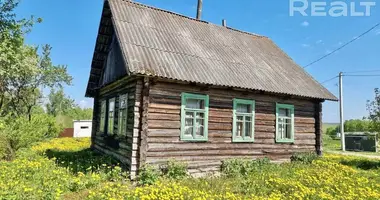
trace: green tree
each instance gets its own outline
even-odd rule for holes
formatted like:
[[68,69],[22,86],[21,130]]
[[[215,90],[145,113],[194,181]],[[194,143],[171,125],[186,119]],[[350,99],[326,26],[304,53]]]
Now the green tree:
[[345,121],[344,126],[345,131],[348,132],[363,132],[370,131],[370,126],[371,122],[368,120],[362,119],[364,120],[356,119],[353,119]]
[[17,5],[19,1],[11,0],[0,1],[0,80],[0,117],[5,115],[20,116],[27,116],[31,120],[33,108],[39,105],[42,97],[42,89],[47,88],[62,87],[63,84],[71,84],[72,77],[67,73],[66,66],[58,65],[53,65],[50,57],[51,47],[47,45],[42,46],[42,55],[38,56],[38,48],[24,44],[24,37],[26,33],[30,32],[35,22],[42,22],[41,18],[36,20],[32,17],[29,19],[16,20],[13,10]]
[[46,107],[47,113],[56,117],[58,115],[65,114],[65,115],[69,113],[69,111],[73,109],[76,106],[73,100],[69,97],[65,95],[63,89],[61,88],[57,91],[56,92],[53,88],[51,91],[48,97],[49,101],[46,105]]
[[369,99],[367,102],[367,109],[369,113],[368,119],[371,121],[370,126],[370,130],[374,132],[380,132],[380,92],[379,88],[375,88],[374,90],[375,96],[374,100],[370,101]]

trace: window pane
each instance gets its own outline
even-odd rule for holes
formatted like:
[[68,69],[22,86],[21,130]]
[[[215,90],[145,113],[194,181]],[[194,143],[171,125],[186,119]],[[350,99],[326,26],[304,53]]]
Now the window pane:
[[186,112],[186,118],[193,118],[194,116],[194,112]]
[[252,121],[252,118],[248,116],[246,116],[245,119],[245,121],[250,122]]
[[193,126],[186,126],[185,129],[185,133],[183,134],[188,135],[192,136],[193,130]]
[[251,137],[252,133],[251,135],[251,122],[245,122],[245,136],[247,137]]
[[238,122],[240,121],[236,122],[236,133],[235,133],[237,137],[242,137],[243,135],[243,122]]
[[193,126],[193,119],[191,118],[186,118],[185,121],[185,126]]
[[279,110],[279,116],[282,117],[290,117],[291,115],[290,114],[290,110],[289,109],[281,108]]
[[197,111],[196,118],[199,119],[203,119],[204,117],[204,113],[198,113]]
[[196,122],[196,129],[197,127],[196,131],[196,135],[199,136],[204,136],[204,120],[202,119],[197,119]]
[[119,111],[119,121],[118,126],[119,130],[118,131],[121,135],[125,135],[126,131],[126,120],[127,122],[126,113],[126,109],[122,109],[120,110]]
[[291,124],[286,124],[284,125],[285,127],[285,133],[284,138],[289,139],[291,139]]
[[237,116],[236,120],[237,118],[237,121],[243,121],[243,118],[245,117],[241,116]]
[[249,110],[251,110],[250,108],[251,106],[247,104],[237,104],[236,109],[237,112],[242,113],[248,113],[252,112]]
[[186,99],[186,108],[195,109],[204,109],[204,100],[198,99]]
[[284,130],[284,124],[283,123],[279,123],[278,126],[278,135],[280,138],[281,139],[285,138],[284,137],[284,132],[285,128]]
[[121,98],[120,103],[120,108],[126,108],[126,98]]
[[114,107],[115,103],[114,101],[110,101],[109,104],[109,109],[110,113],[112,111],[114,111]]

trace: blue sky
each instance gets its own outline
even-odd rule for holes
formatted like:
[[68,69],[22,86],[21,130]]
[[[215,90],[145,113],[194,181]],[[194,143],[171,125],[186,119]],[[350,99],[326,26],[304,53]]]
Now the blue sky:
[[[304,66],[362,33],[380,21],[380,1],[376,0],[376,6],[371,8],[371,17],[316,17],[297,15],[289,17],[289,0],[241,0],[237,1],[223,0],[204,0],[202,19],[213,23],[220,24],[222,19],[226,19],[228,26],[250,32],[268,36],[287,53],[300,65]],[[49,44],[53,47],[52,57],[54,64],[64,64],[68,66],[69,73],[74,77],[73,85],[65,88],[66,93],[76,100],[78,104],[87,107],[92,107],[92,100],[84,97],[102,8],[103,0],[23,0],[16,11],[17,17],[27,17],[31,15],[43,18],[43,23],[36,25],[32,32],[27,37],[27,44],[38,45]],[[321,82],[333,77],[341,71],[355,71],[380,69],[380,27],[374,30],[345,48],[325,59],[311,66],[307,70],[314,78]],[[373,89],[380,86],[380,77],[344,77],[345,119],[361,118],[367,115],[366,106],[366,100],[374,98]],[[193,17],[195,16],[197,0],[136,0],[139,2]],[[338,103],[334,102],[325,102],[323,110],[323,115],[324,122],[339,122]],[[337,78],[323,85],[338,96]],[[357,8],[359,12],[365,9]]]

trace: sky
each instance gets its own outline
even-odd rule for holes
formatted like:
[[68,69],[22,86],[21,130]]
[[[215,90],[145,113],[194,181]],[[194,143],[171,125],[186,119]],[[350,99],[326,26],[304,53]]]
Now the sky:
[[[326,16],[311,16],[311,7],[306,10],[307,17],[296,12],[294,16],[290,16],[290,0],[241,0],[237,1],[223,0],[203,0],[203,7],[202,20],[217,24],[221,24],[222,19],[226,19],[228,26],[245,31],[262,35],[269,37],[297,63],[301,66],[305,66],[311,62],[330,52],[361,34],[376,24],[380,22],[380,0],[364,0],[376,3],[371,9],[370,16],[357,17],[351,16],[336,17]],[[103,0],[22,0],[16,12],[18,18],[34,16],[43,18],[43,23],[36,25],[31,33],[27,35],[26,42],[31,45],[40,46],[44,44],[50,44],[53,48],[51,56],[54,64],[63,64],[68,66],[68,71],[74,78],[72,86],[65,87],[65,92],[79,104],[83,107],[92,107],[93,100],[84,97],[88,79],[103,4]],[[340,71],[344,72],[374,70],[380,70],[380,25],[378,27],[349,45],[328,57],[305,69],[319,82],[323,82],[337,76]],[[355,119],[367,116],[366,101],[374,99],[374,88],[380,87],[380,77],[348,77],[343,77],[344,113],[345,119]],[[192,17],[196,15],[197,0],[135,0],[138,2]],[[339,122],[339,103],[326,101],[323,105],[323,122]],[[336,78],[322,85],[338,97],[338,79]],[[359,5],[360,1],[347,1],[355,4],[355,8],[349,4],[348,8],[357,11],[365,11],[365,7]],[[309,0],[309,5],[313,2],[326,2],[328,6],[333,1]],[[380,75],[380,72],[362,73],[363,74]],[[327,6],[327,10],[332,7]]]

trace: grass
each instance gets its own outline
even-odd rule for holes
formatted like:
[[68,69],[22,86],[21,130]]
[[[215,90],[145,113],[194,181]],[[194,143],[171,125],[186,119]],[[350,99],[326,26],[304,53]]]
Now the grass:
[[326,151],[341,151],[341,143],[340,139],[334,139],[329,136],[324,134],[323,137],[323,149]]
[[[115,166],[115,162],[106,156],[95,154],[89,150],[90,139],[83,139],[61,138],[38,144],[31,148],[18,153],[18,158],[10,162],[0,161],[0,199],[91,199],[95,200],[99,199],[353,199],[380,199],[380,160],[359,157],[330,154],[312,161],[286,163],[279,165],[266,162],[229,162],[230,167],[225,167],[230,170],[217,177],[213,176],[202,178],[183,177],[174,179],[169,177],[161,177],[147,185],[137,185],[129,182],[119,168]],[[334,149],[339,141],[333,141],[327,140],[327,145],[330,149]],[[232,170],[239,166],[241,170]],[[179,169],[172,172],[178,174]]]

